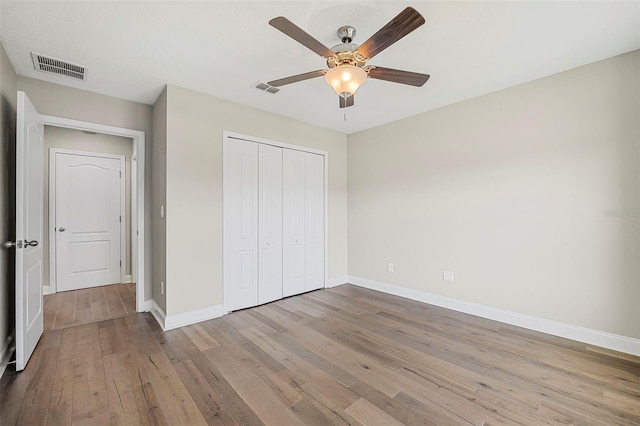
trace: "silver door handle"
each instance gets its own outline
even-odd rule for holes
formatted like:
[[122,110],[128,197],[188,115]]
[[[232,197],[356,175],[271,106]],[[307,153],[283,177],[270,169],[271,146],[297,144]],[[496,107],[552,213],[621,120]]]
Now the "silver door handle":
[[62,232],[64,232],[66,229],[62,227],[57,231]]
[[27,241],[29,240],[24,240],[24,246],[25,248],[31,246],[31,247],[35,247],[39,244],[37,240]]
[[7,241],[2,244],[2,246],[5,248],[12,248],[16,247],[18,248],[22,248],[22,241]]

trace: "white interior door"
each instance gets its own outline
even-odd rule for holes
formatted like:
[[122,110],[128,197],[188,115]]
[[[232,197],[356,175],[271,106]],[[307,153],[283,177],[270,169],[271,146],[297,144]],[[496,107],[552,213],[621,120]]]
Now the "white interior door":
[[224,198],[223,202],[224,216],[224,253],[223,278],[225,285],[225,306],[230,311],[258,305],[258,147],[257,143],[240,140],[233,140],[232,144],[225,140],[227,157],[223,172],[224,186]]
[[124,160],[120,158],[61,153],[55,155],[55,214],[56,256],[56,282],[58,291],[65,291],[117,283],[122,282],[121,274],[122,260],[121,253],[122,211],[121,174]]
[[41,243],[43,234],[43,148],[44,125],[41,117],[24,92],[18,92],[16,152],[16,271],[15,275],[16,297],[16,370],[20,371],[24,369],[43,331],[43,296],[42,292],[43,262],[43,251]]
[[284,149],[282,154],[283,170],[282,192],[283,208],[282,216],[283,230],[282,240],[283,248],[283,270],[282,292],[285,297],[306,292],[305,279],[305,160],[306,153],[290,149]]
[[259,251],[259,260],[258,303],[262,304],[283,298],[282,285],[282,169],[282,148],[272,146],[260,143],[259,148]]
[[324,287],[324,211],[324,157],[320,155],[309,153],[305,153],[305,263],[305,291],[310,291]]

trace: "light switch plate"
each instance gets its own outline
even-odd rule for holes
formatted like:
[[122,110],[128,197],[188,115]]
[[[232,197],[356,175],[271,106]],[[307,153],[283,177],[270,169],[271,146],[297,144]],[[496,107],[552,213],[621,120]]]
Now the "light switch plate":
[[454,272],[445,270],[444,272],[443,270],[443,280],[446,281],[450,282],[454,282]]
[[390,272],[394,272],[394,267],[393,263],[389,262],[388,261],[387,267],[387,271]]
[[161,205],[160,210],[160,217],[163,218],[164,218],[164,205]]

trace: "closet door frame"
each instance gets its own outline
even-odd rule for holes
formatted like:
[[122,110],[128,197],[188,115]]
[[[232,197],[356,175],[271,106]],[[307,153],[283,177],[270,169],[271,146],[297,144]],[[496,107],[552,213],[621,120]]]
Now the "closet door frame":
[[320,155],[324,157],[324,283],[323,287],[326,287],[328,272],[328,248],[329,244],[328,231],[328,152],[315,149],[303,146],[295,145],[244,134],[223,130],[223,207],[222,211],[223,217],[223,296],[224,312],[229,312],[229,302],[227,298],[228,293],[227,284],[224,279],[225,275],[224,270],[226,263],[225,257],[227,252],[227,230],[225,224],[225,211],[224,206],[229,196],[227,185],[228,161],[228,154],[229,144],[235,140],[239,140],[263,144]]

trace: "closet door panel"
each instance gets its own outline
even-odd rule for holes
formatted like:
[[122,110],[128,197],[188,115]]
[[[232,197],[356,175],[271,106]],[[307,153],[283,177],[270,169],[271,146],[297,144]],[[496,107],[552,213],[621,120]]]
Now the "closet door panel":
[[283,298],[282,279],[283,275],[282,212],[283,212],[282,183],[283,168],[282,148],[261,144],[259,144],[259,206],[258,210],[259,222],[259,262],[258,301],[259,305]]
[[228,144],[227,155],[227,165],[224,176],[226,181],[224,199],[225,246],[224,275],[225,289],[229,292],[225,297],[225,302],[229,310],[235,310],[257,305],[258,301],[258,151],[258,144],[251,142],[238,140]]
[[306,269],[305,284],[305,291],[309,291],[324,287],[324,226],[325,222],[324,217],[324,157],[316,154],[305,153],[305,239],[306,243],[305,252]]
[[288,149],[283,149],[283,275],[283,297],[306,292],[305,280],[306,271],[305,264],[305,214],[305,152]]

